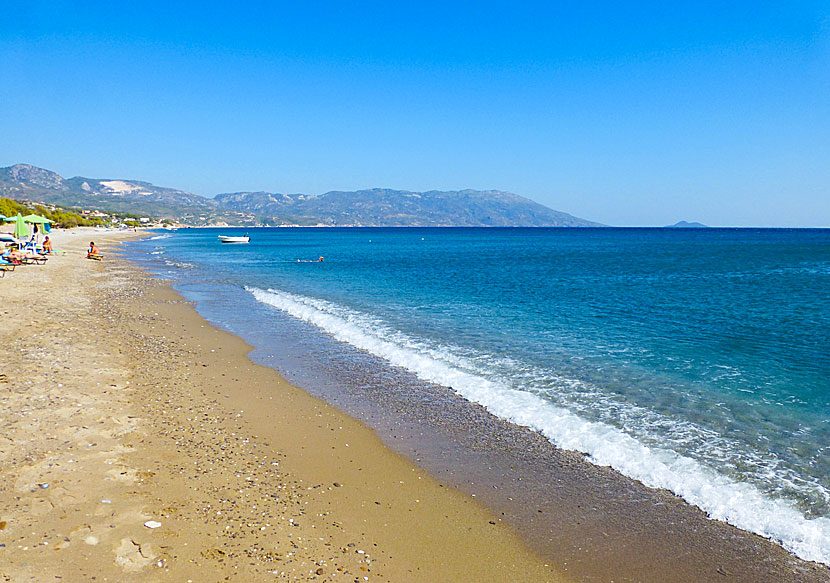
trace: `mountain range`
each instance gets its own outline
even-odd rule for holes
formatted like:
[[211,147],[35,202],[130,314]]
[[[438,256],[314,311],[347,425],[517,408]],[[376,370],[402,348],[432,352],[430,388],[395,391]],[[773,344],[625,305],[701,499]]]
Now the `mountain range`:
[[26,164],[17,164],[0,169],[0,196],[59,205],[138,214],[175,220],[188,225],[311,225],[334,226],[510,226],[598,227],[602,225],[552,209],[516,194],[494,190],[480,191],[473,190],[417,192],[379,188],[355,191],[333,191],[318,195],[247,192],[225,193],[212,198],[136,180],[75,177],[66,179],[54,172]]

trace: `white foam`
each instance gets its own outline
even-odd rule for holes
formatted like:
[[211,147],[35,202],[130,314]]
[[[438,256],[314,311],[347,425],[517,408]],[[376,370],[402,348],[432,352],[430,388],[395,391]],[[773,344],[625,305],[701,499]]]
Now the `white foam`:
[[164,262],[167,266],[180,268],[181,269],[191,269],[195,267],[195,265],[191,263],[179,261],[173,261],[165,259]]
[[484,406],[494,415],[539,431],[559,447],[585,453],[594,464],[608,466],[651,487],[668,489],[705,511],[712,517],[775,541],[801,558],[830,565],[830,518],[808,519],[787,500],[771,499],[751,484],[733,480],[696,461],[667,449],[647,446],[621,430],[604,423],[585,420],[572,412],[530,392],[519,390],[472,373],[463,357],[391,329],[378,320],[329,302],[279,291],[246,288],[257,300],[320,328],[336,339],[381,357],[393,364],[408,369],[424,380],[451,387],[460,395]]

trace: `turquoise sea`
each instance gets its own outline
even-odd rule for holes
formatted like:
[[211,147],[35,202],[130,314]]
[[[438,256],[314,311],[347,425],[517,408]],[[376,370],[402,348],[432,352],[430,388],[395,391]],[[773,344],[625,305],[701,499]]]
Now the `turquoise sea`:
[[[652,229],[259,228],[255,229],[186,229],[160,233],[127,246],[131,257],[173,282],[206,316],[260,348],[301,345],[322,334],[332,346],[369,354],[389,367],[447,387],[499,417],[536,429],[557,446],[586,453],[591,460],[654,487],[667,488],[716,518],[773,539],[802,558],[830,564],[830,230]],[[277,349],[270,364],[299,378],[313,378],[319,362],[284,356]],[[217,234],[251,235],[250,245],[219,244]]]

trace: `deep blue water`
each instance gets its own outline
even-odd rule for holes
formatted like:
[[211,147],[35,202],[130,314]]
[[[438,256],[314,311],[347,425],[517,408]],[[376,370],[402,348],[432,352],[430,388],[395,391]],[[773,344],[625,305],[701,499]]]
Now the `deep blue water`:
[[[255,302],[260,310],[248,326],[253,337],[268,328],[269,318],[291,316],[433,382],[443,384],[498,415],[539,430],[559,446],[587,452],[596,463],[608,465],[651,486],[668,488],[720,519],[777,540],[804,558],[830,561],[830,230],[518,229],[334,229],[280,228],[250,230],[250,245],[220,244],[215,229],[181,229],[130,245],[142,260],[181,283],[185,295],[200,301],[213,294]],[[229,301],[213,317],[230,319],[238,302]],[[222,234],[243,234],[227,228]]]

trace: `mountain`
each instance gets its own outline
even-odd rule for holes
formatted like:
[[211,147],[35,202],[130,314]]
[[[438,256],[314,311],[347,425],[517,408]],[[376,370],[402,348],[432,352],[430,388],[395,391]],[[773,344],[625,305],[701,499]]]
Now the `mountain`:
[[170,188],[156,186],[148,182],[119,179],[98,179],[79,177],[66,179],[51,171],[26,164],[19,164],[0,169],[0,195],[16,199],[49,203],[67,207],[76,207],[175,219],[189,224],[200,225],[219,223],[239,223],[256,220],[247,214],[220,208],[216,201],[202,196]]
[[549,208],[513,193],[492,190],[486,191],[465,190],[417,192],[377,188],[350,192],[333,191],[317,196],[298,194],[275,194],[264,192],[241,192],[216,195],[216,199],[223,207],[269,217],[271,223],[314,224],[349,226],[546,226],[595,227],[601,225]]
[[664,228],[709,228],[709,226],[698,222],[689,222],[682,220],[672,225],[668,225],[668,226]]
[[192,225],[217,225],[228,224],[251,225],[406,226],[547,226],[592,227],[601,225],[547,207],[515,194],[495,190],[481,191],[470,190],[417,192],[377,188],[351,192],[333,191],[318,195],[241,192],[220,194],[213,199],[176,189],[157,186],[144,181],[121,179],[100,179],[77,177],[66,179],[54,172],[26,164],[18,164],[0,169],[0,196],[59,205],[128,213],[173,219]]

